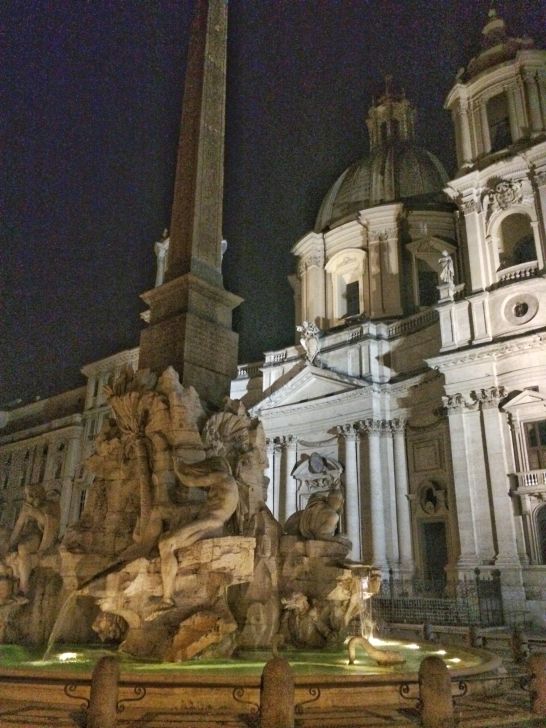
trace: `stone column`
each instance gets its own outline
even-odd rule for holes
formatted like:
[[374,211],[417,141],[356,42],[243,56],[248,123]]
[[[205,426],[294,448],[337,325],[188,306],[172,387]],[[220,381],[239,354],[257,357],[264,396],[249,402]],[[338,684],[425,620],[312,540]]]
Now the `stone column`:
[[485,154],[490,151],[492,147],[492,142],[490,136],[489,129],[489,125],[487,113],[487,109],[485,103],[480,103],[479,108],[480,122],[482,133],[483,146],[482,150]]
[[480,397],[486,444],[486,453],[490,477],[492,502],[497,546],[496,565],[509,566],[520,566],[517,551],[516,533],[512,503],[509,495],[510,485],[507,475],[510,469],[506,461],[506,452],[505,431],[502,420],[504,414],[499,411],[499,402],[504,393],[503,388],[493,387],[486,390],[481,390]]
[[494,534],[496,538],[496,546],[495,565],[500,568],[502,573],[501,586],[505,618],[509,620],[525,601],[525,592],[522,580],[521,566],[518,551],[517,535],[512,501],[509,495],[510,485],[507,473],[512,470],[507,461],[506,432],[503,421],[505,415],[499,411],[499,402],[505,392],[502,387],[493,387],[488,389],[482,389],[478,396],[481,403],[483,424],[485,435],[485,450],[488,464],[490,483],[490,493],[493,517]]
[[345,510],[345,517],[347,536],[351,540],[352,546],[350,555],[352,559],[358,560],[362,559],[361,527],[360,486],[358,474],[357,454],[358,432],[350,423],[336,428],[338,433],[343,440],[344,456]]
[[411,529],[411,514],[409,497],[406,446],[405,438],[406,420],[399,418],[391,420],[394,444],[394,469],[395,475],[396,509],[398,539],[401,569],[412,573],[414,568]]
[[274,509],[274,456],[274,442],[268,438],[266,441],[267,455],[267,467],[265,473],[265,475],[268,480],[266,498],[266,505],[272,513]]
[[98,381],[96,401],[95,402],[95,406],[100,406],[106,402],[106,394],[104,388],[108,381],[108,372],[101,371],[97,377]]
[[471,282],[470,282],[472,291],[480,291],[485,289],[492,281],[489,272],[489,265],[487,257],[487,252],[481,243],[483,227],[481,216],[481,204],[477,201],[471,198],[463,201],[461,206],[461,210],[464,216],[464,222],[468,243],[468,250]]
[[287,435],[283,439],[285,450],[285,459],[284,463],[285,467],[285,486],[284,509],[283,520],[285,520],[297,510],[297,483],[292,473],[296,465],[297,457],[297,439],[291,435]]
[[456,394],[444,397],[444,405],[447,407],[451,446],[455,496],[456,500],[459,537],[461,550],[458,561],[459,568],[470,570],[478,566],[477,538],[470,469],[471,465],[468,459],[464,420],[465,402],[461,394]]
[[546,76],[540,73],[537,75],[538,93],[539,97],[541,106],[542,116],[543,120],[546,121]]
[[508,103],[509,115],[509,120],[512,139],[514,142],[521,138],[521,134],[516,105],[514,91],[513,87],[506,90],[506,95]]
[[540,103],[540,99],[538,91],[536,75],[527,72],[524,77],[529,109],[531,132],[539,132],[543,127],[541,116]]
[[394,472],[393,434],[390,421],[383,420],[380,439],[381,445],[381,454],[385,531],[387,560],[390,567],[397,571],[400,557],[397,533],[396,490]]
[[62,484],[60,502],[60,521],[59,530],[60,534],[64,533],[70,519],[71,511],[71,507],[74,491],[74,481],[77,465],[80,459],[81,436],[79,433],[76,437],[72,437],[68,442],[67,447],[67,451],[63,470],[67,477],[62,477]]
[[280,442],[274,442],[273,461],[273,499],[272,503],[273,507],[272,510],[273,514],[278,521],[281,517],[281,505],[282,501],[281,496],[281,465],[283,446]]
[[384,570],[387,566],[385,535],[385,519],[383,499],[383,489],[381,459],[381,449],[380,436],[382,428],[382,421],[369,418],[359,423],[361,429],[367,433],[368,439],[369,462],[370,499],[372,526],[372,549],[373,565]]
[[470,134],[468,112],[468,107],[466,102],[461,102],[459,106],[459,117],[460,133],[462,166],[470,164],[472,160],[472,152]]
[[306,306],[304,318],[315,321],[318,316],[320,326],[324,325],[324,318],[326,317],[325,300],[325,286],[324,253],[316,249],[306,260],[307,269],[306,282]]

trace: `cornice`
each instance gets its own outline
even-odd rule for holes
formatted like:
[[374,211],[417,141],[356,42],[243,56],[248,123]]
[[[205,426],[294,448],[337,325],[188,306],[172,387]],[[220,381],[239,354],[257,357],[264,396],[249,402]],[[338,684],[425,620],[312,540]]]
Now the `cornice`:
[[26,442],[30,446],[35,443],[43,441],[45,437],[58,437],[61,433],[66,436],[73,432],[74,437],[80,437],[83,430],[81,414],[74,414],[50,422],[6,435],[0,438],[0,448],[11,446],[20,447],[22,442]]
[[350,401],[368,396],[373,392],[377,392],[373,385],[368,385],[355,390],[325,396],[315,399],[291,404],[281,405],[276,405],[271,403],[267,400],[263,400],[263,407],[261,402],[251,408],[250,413],[253,416],[272,418],[276,415],[283,416],[304,411],[314,411],[320,409],[330,408],[336,403],[345,403]]
[[115,366],[133,363],[138,360],[139,350],[139,346],[132,349],[122,351],[100,360],[84,365],[80,371],[84,376],[88,377],[95,374],[107,371],[111,371],[112,367]]
[[514,340],[494,342],[481,345],[475,345],[471,348],[449,352],[425,359],[427,364],[431,367],[440,371],[471,363],[498,359],[510,354],[546,348],[546,330],[539,333],[534,333]]

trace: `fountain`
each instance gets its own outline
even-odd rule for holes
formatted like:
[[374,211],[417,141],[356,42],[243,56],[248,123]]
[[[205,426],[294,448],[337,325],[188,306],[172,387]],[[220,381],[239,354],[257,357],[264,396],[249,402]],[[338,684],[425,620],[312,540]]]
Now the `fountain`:
[[[339,468],[312,464],[322,487],[282,527],[266,506],[266,442],[262,424],[250,416],[241,402],[222,397],[227,391],[237,363],[237,336],[231,329],[231,312],[241,301],[222,287],[222,251],[223,146],[227,4],[224,0],[198,1],[189,49],[167,268],[162,270],[157,287],[142,295],[149,307],[149,324],[141,334],[138,372],[126,367],[106,391],[111,413],[95,440],[95,451],[84,464],[94,476],[81,518],[59,538],[59,494],[29,485],[13,533],[0,533],[0,673],[3,700],[71,704],[79,686],[88,687],[90,672],[100,657],[117,654],[121,662],[121,702],[145,698],[147,710],[190,706],[199,713],[251,711],[258,701],[261,671],[272,652],[281,650],[294,669],[296,710],[306,703],[324,711],[359,709],[373,701],[399,699],[399,683],[416,677],[421,655],[440,653],[437,645],[377,644],[371,636],[370,598],[380,587],[380,574],[373,566],[347,561],[351,543],[338,532],[343,499]],[[484,652],[467,649],[442,655],[454,675],[497,670],[498,662]],[[303,339],[309,365],[317,359],[314,332]],[[353,626],[360,617],[362,634],[352,635]],[[357,656],[356,647],[366,650],[363,659]]]
[[[291,516],[283,529],[265,505],[265,438],[261,423],[250,417],[241,403],[227,399],[222,410],[208,413],[193,387],[183,387],[171,366],[159,377],[146,370],[125,369],[107,392],[114,417],[105,423],[86,466],[96,475],[81,518],[58,541],[58,522],[47,515],[55,512],[43,493],[28,493],[9,552],[4,547],[0,569],[4,586],[0,608],[2,675],[12,680],[24,674],[28,680],[28,699],[36,699],[36,679],[71,680],[69,669],[87,674],[98,657],[117,649],[122,661],[122,674],[135,683],[169,684],[169,690],[200,685],[194,705],[222,710],[243,690],[255,698],[263,664],[278,649],[295,669],[297,702],[320,693],[322,707],[339,706],[339,694],[356,708],[363,697],[358,689],[373,682],[376,699],[392,699],[395,682],[414,677],[422,656],[439,654],[438,645],[380,644],[371,635],[370,597],[380,589],[380,573],[372,567],[347,561],[350,544],[338,531],[343,495],[337,471],[332,471],[326,490],[311,497],[305,508]],[[446,651],[444,659],[455,674],[496,669],[497,664],[477,650]],[[31,654],[49,637],[47,649],[41,660]],[[89,647],[98,636],[109,649]],[[30,654],[6,643],[30,645]],[[362,625],[361,635],[353,635],[355,621]],[[365,651],[364,659],[357,659],[357,646]],[[17,683],[18,700],[26,691]],[[41,548],[47,532],[47,548]]]

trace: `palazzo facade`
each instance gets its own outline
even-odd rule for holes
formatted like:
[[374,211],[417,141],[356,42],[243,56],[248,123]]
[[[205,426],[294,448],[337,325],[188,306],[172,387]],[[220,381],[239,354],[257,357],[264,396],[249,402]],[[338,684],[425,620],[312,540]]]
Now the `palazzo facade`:
[[[415,107],[389,83],[367,116],[371,152],[344,171],[323,200],[314,228],[293,246],[298,272],[291,277],[298,330],[295,344],[266,354],[263,362],[240,365],[230,392],[263,421],[268,440],[268,491],[263,497],[282,523],[330,481],[325,471],[339,472],[345,499],[342,527],[352,541],[352,556],[399,575],[446,583],[474,573],[500,570],[507,618],[524,609],[543,627],[546,599],[546,54],[527,39],[511,38],[493,9],[482,32],[483,49],[459,74],[446,100],[455,128],[458,171],[451,181],[437,158],[418,144]],[[62,529],[79,517],[90,480],[83,464],[109,410],[102,388],[126,364],[138,365],[138,347],[83,367],[88,387],[0,413],[0,526],[10,530],[22,502],[24,484],[41,483],[61,498]],[[158,290],[169,276],[169,239],[158,244]]]

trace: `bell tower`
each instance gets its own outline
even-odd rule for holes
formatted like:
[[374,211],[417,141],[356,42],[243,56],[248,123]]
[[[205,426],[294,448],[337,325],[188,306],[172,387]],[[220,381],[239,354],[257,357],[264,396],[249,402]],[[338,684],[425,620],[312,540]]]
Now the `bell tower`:
[[227,393],[237,365],[238,337],[232,330],[232,311],[243,300],[224,289],[221,270],[222,250],[222,217],[223,195],[227,25],[228,6],[226,0],[197,0],[189,45],[170,230],[168,261],[163,284],[141,295],[149,308],[148,325],[141,333],[139,367],[160,371],[171,365],[177,370],[184,385],[194,385],[204,399],[218,404]]

